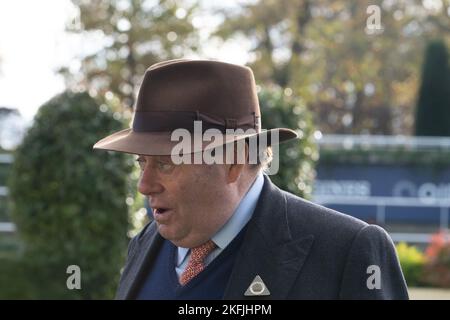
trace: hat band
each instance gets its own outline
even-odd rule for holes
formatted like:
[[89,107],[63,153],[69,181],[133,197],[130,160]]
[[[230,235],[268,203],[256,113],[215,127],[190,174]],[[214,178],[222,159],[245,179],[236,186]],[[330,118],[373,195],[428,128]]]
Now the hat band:
[[217,129],[226,134],[226,129],[241,129],[245,130],[250,129],[255,129],[258,133],[260,129],[260,117],[253,112],[251,115],[243,116],[238,119],[232,118],[227,118],[225,119],[205,114],[198,111],[136,111],[134,116],[132,128],[136,132],[164,132],[171,131],[182,128],[192,132],[194,131],[194,121],[202,121],[202,130]]

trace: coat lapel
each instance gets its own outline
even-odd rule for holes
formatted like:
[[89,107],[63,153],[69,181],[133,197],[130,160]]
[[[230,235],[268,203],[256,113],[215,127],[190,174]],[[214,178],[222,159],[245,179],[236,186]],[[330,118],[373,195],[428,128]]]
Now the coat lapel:
[[138,293],[139,288],[139,284],[142,284],[146,276],[152,261],[154,261],[163,242],[163,239],[157,231],[156,223],[151,223],[148,229],[143,233],[142,239],[138,239],[134,251],[134,253],[129,259],[122,274],[120,284],[117,292],[116,299],[135,299]]
[[[298,238],[293,238],[289,229],[286,200],[280,190],[272,184],[269,178],[265,176],[265,183],[252,219],[250,220],[243,244],[236,260],[224,297],[226,299],[288,299],[289,292],[305,261],[311,247],[314,237],[310,235],[302,235]],[[253,296],[247,297],[243,295],[258,274],[270,292],[269,296]]]

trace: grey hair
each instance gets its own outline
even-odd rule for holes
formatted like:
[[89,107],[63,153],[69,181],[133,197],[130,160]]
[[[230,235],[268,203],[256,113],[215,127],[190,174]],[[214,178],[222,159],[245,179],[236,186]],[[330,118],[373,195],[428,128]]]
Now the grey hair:
[[[250,164],[250,157],[248,154],[246,160],[249,165],[250,169],[255,172],[257,172],[261,171],[265,173],[269,170],[269,167],[273,159],[273,151],[270,145],[265,147],[260,149],[259,148],[257,158],[255,160],[254,158]],[[211,150],[211,156],[215,156],[217,147],[216,149]],[[247,146],[247,150],[249,150],[249,143],[246,139],[245,144]],[[233,142],[235,149],[234,149],[236,153],[236,150],[237,142],[235,141]],[[217,148],[221,148],[223,146],[221,146]]]
[[259,151],[256,164],[250,164],[250,167],[254,170],[265,172],[269,169],[270,163],[272,162],[273,158],[273,152],[271,146],[267,146],[267,147]]

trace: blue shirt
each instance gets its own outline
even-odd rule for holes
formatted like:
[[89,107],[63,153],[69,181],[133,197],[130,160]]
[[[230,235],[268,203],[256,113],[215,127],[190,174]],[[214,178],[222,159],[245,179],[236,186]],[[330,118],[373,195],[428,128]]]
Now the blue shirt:
[[[259,173],[252,185],[249,189],[246,194],[241,200],[237,208],[231,217],[211,239],[216,244],[217,248],[210,253],[206,258],[204,262],[206,266],[217,257],[230,243],[238,234],[251,218],[255,209],[257,203],[264,184],[264,179],[262,173]],[[178,247],[177,256],[176,272],[179,278],[186,267],[190,256],[190,249],[188,248]]]

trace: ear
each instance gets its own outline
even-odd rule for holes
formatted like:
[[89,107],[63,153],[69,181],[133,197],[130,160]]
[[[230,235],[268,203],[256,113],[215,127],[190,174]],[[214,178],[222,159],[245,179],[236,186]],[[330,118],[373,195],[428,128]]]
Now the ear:
[[[242,147],[237,147],[235,143],[234,152],[234,160],[233,164],[229,165],[227,168],[227,181],[228,183],[232,183],[236,182],[241,175],[243,171],[246,164],[246,159],[248,159],[248,146],[245,142],[245,144],[242,149]],[[240,151],[245,153],[243,158],[241,157],[239,161],[238,159],[239,157],[237,153]]]

